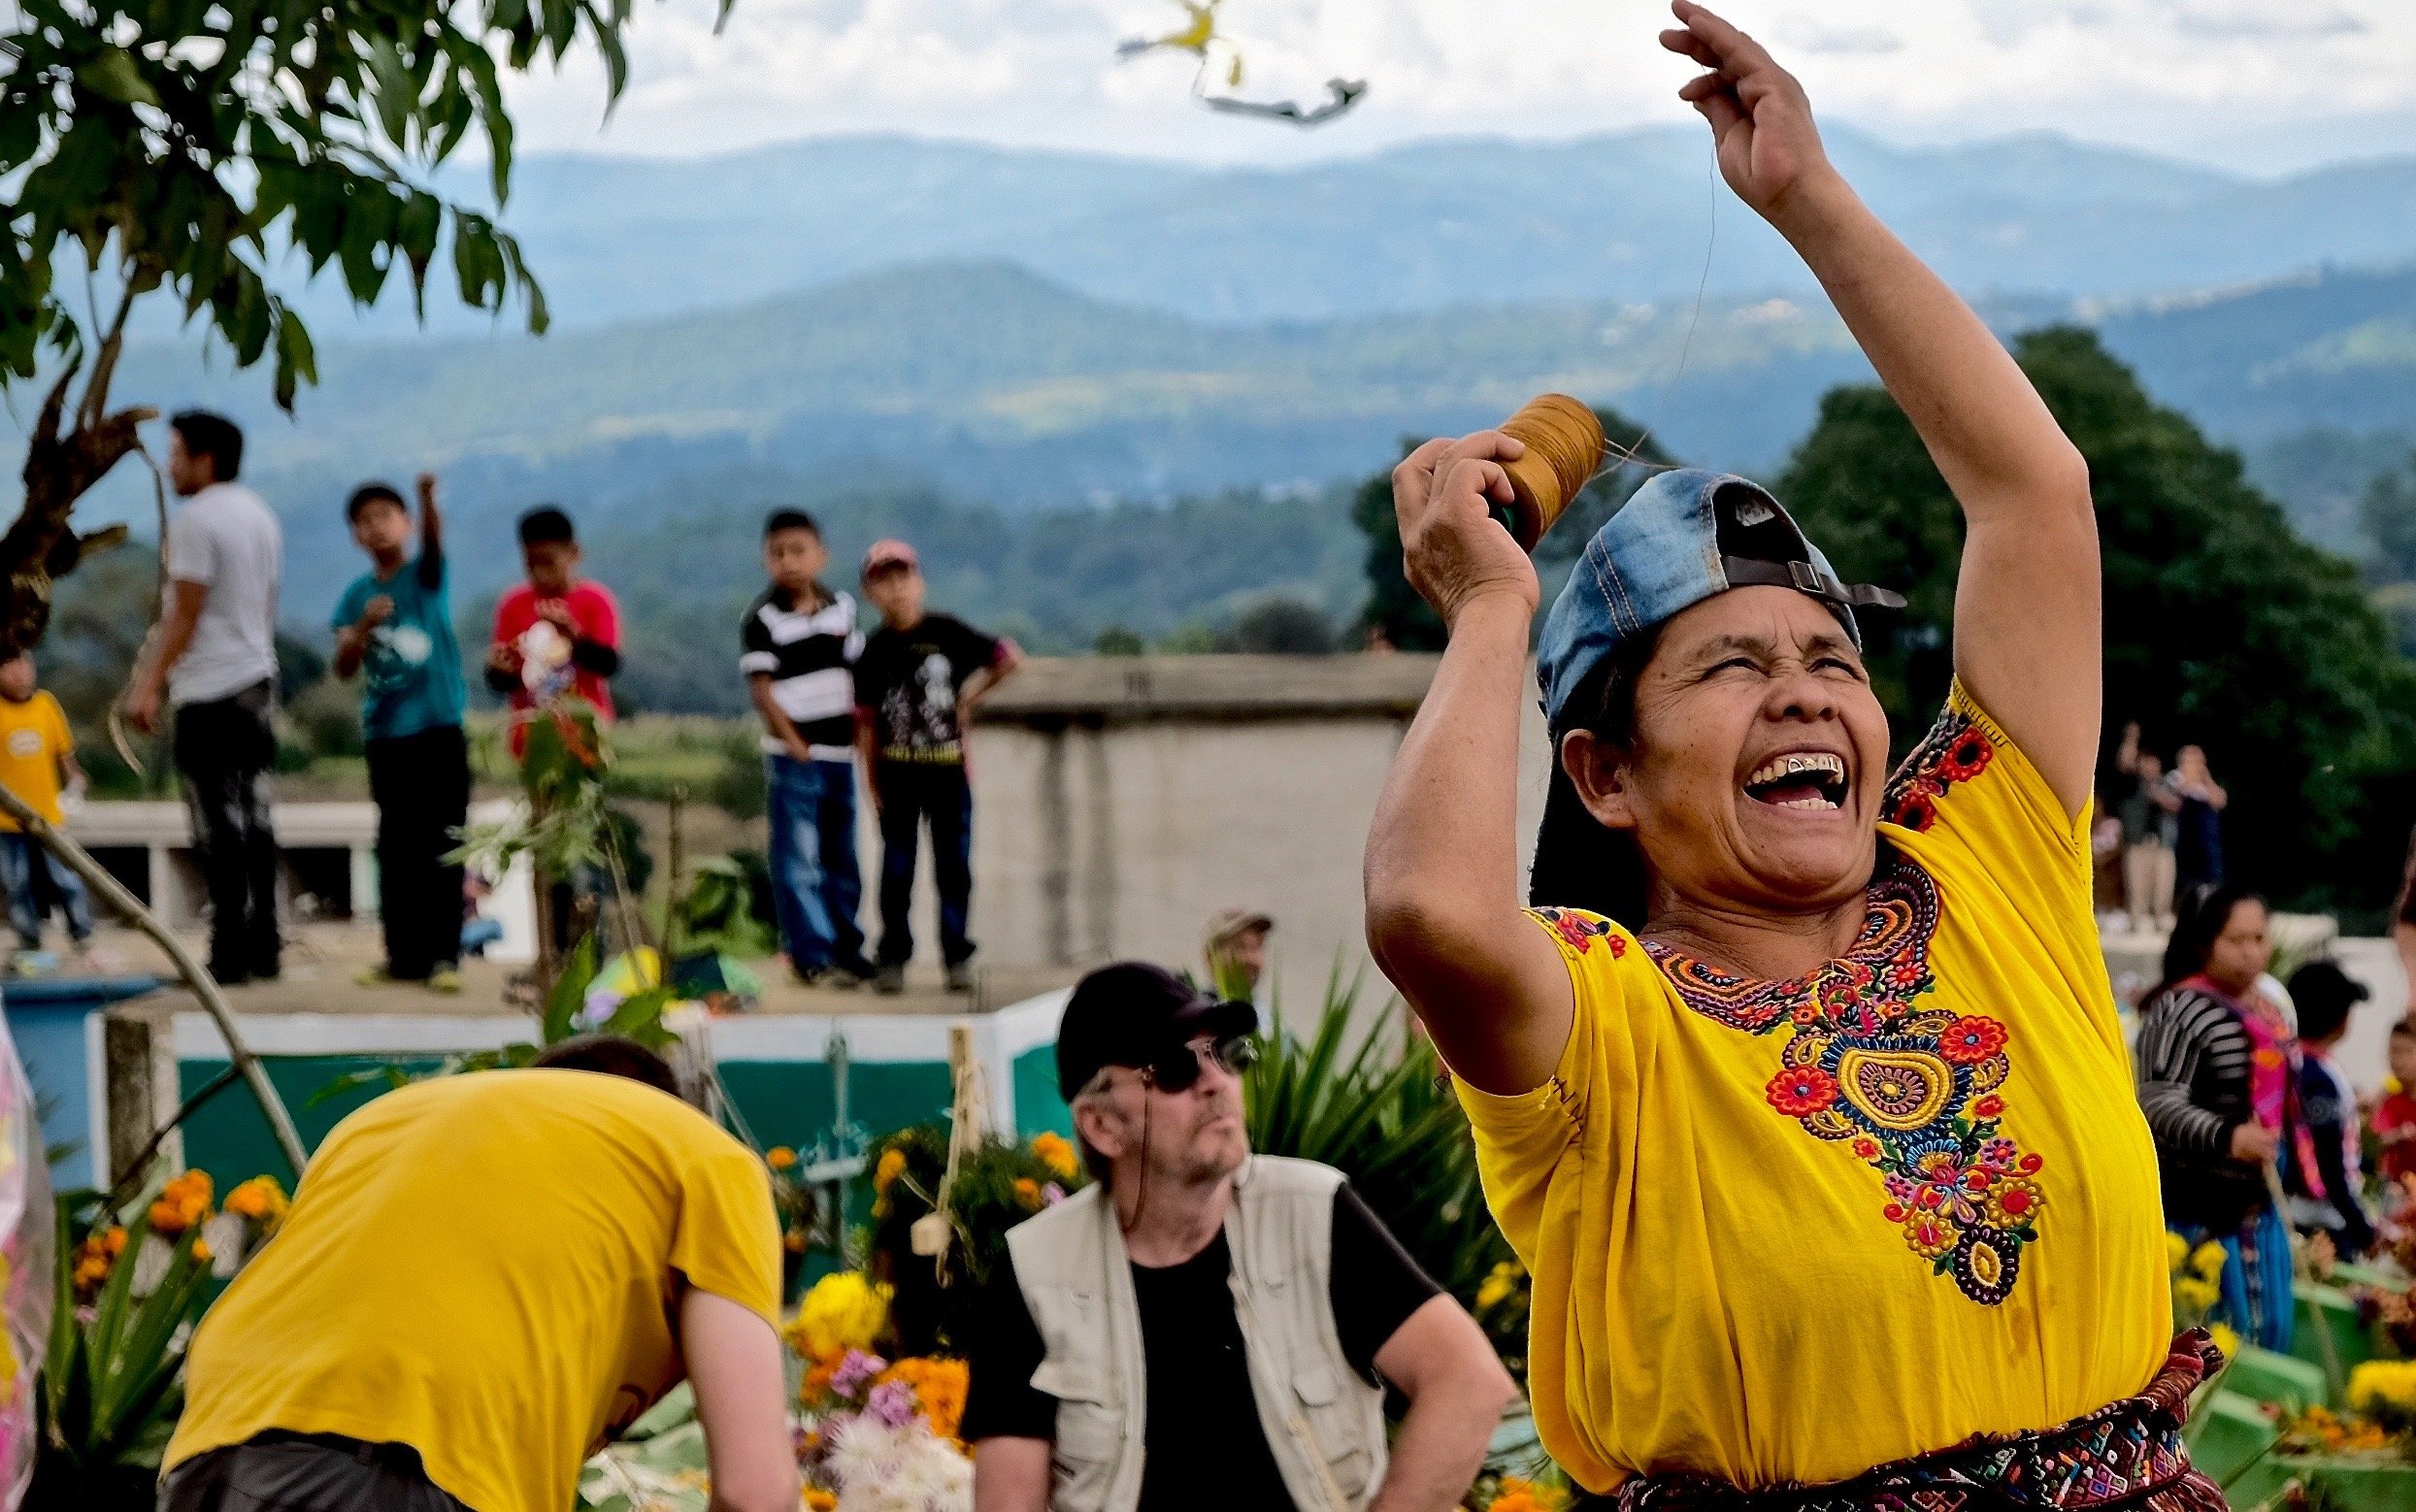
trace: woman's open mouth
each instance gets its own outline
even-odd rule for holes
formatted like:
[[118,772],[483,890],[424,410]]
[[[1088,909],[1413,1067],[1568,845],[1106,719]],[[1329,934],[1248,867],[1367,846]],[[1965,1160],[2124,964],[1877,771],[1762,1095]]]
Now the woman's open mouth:
[[1803,751],[1773,756],[1748,776],[1743,785],[1746,795],[1756,802],[1781,808],[1830,812],[1840,808],[1849,789],[1844,760],[1834,753]]

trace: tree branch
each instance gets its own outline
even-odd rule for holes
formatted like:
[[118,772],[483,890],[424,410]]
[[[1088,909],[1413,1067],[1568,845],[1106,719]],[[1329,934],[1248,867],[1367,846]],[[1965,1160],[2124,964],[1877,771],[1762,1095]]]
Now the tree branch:
[[118,911],[167,954],[185,984],[212,1018],[228,1046],[230,1062],[248,1083],[280,1148],[289,1164],[298,1184],[309,1159],[282,1100],[269,1079],[259,1059],[244,1044],[233,1015],[216,984],[176,935],[74,839],[51,826],[44,817],[5,786],[0,786],[0,809],[81,877],[105,904]]
[[79,411],[79,429],[97,430],[103,425],[110,386],[122,350],[127,324],[134,302],[142,285],[135,269],[129,266],[119,304],[106,334],[97,347],[94,364]]

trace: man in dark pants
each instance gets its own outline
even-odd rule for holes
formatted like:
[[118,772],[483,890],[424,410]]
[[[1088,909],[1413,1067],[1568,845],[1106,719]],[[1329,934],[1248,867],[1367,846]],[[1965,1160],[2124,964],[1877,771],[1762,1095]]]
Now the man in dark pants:
[[348,501],[348,521],[373,567],[350,583],[332,613],[336,641],[333,669],[339,678],[364,673],[363,721],[371,791],[379,812],[380,910],[386,957],[355,978],[363,986],[416,982],[446,995],[458,993],[464,869],[447,861],[465,823],[471,782],[462,722],[466,694],[448,595],[449,579],[434,476],[424,473],[417,480],[419,552],[408,557],[413,529],[412,512],[397,490],[383,483],[364,484]]
[[913,549],[900,541],[880,541],[868,550],[861,576],[866,595],[881,611],[885,624],[868,639],[854,670],[859,746],[879,821],[883,846],[880,897],[883,930],[875,983],[877,992],[899,993],[913,947],[910,910],[921,831],[927,824],[932,835],[943,962],[950,991],[971,991],[974,944],[969,936],[972,805],[964,736],[975,703],[1015,670],[1021,654],[1011,641],[980,633],[954,617],[925,611],[925,583]]
[[176,711],[174,746],[213,908],[210,971],[224,986],[279,975],[281,945],[276,916],[278,856],[265,783],[276,754],[273,728],[277,671],[274,637],[281,561],[281,530],[259,496],[237,483],[244,438],[234,423],[215,414],[189,411],[172,418],[168,477],[185,503],[169,525],[164,550],[173,591],[154,633],[152,653],[139,671],[125,705],[128,721],[147,734],[155,726],[164,695]]

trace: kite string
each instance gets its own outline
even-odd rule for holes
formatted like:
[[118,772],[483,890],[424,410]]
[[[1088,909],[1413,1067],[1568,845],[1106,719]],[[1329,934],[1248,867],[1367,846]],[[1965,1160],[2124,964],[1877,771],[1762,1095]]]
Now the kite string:
[[[1683,377],[1704,306],[1716,248],[1719,192],[1716,139],[1706,168],[1708,193],[1706,245],[1698,284],[1675,369],[1664,383],[1658,410],[1666,410]],[[1641,462],[1637,457],[1655,430],[1649,423],[1638,432],[1633,443],[1624,447],[1612,446],[1606,453],[1603,464],[1594,475],[1595,479],[1633,464],[1648,472],[1676,471],[1683,464]]]

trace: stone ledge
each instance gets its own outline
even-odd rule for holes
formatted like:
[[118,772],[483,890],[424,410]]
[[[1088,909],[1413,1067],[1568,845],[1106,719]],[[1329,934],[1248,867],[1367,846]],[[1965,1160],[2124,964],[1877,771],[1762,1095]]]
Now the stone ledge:
[[1440,662],[1437,654],[1384,653],[1324,656],[1225,655],[1124,657],[1034,658],[978,707],[977,723],[1047,729],[1068,724],[1104,725],[1158,721],[1184,722],[1413,716]]

